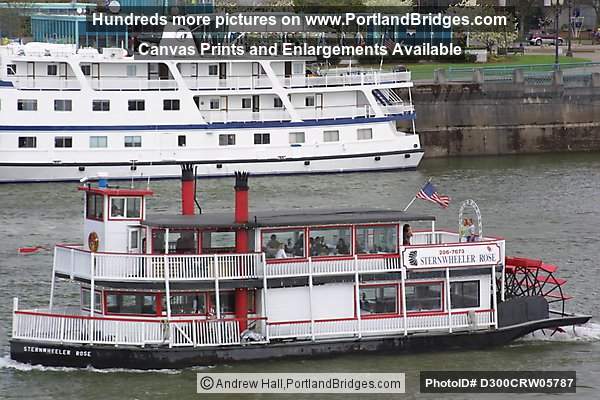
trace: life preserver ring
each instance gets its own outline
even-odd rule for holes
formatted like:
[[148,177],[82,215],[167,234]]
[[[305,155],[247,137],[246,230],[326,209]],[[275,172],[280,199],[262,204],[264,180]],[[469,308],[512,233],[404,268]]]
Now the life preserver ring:
[[88,246],[91,252],[98,252],[99,242],[99,237],[97,233],[95,232],[91,232],[88,236]]

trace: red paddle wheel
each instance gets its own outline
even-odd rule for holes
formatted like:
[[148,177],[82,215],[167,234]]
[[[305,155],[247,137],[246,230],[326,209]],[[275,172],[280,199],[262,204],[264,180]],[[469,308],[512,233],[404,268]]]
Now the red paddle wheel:
[[549,303],[561,302],[561,313],[565,314],[565,302],[573,297],[564,294],[562,287],[567,281],[563,279],[555,277],[554,273],[558,270],[557,266],[550,264],[545,264],[540,260],[517,257],[506,257],[505,292],[506,298],[529,296],[544,296]]

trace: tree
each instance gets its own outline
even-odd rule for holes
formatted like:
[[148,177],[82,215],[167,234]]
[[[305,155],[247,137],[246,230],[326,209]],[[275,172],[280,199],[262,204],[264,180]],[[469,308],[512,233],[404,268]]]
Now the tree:
[[528,19],[536,13],[536,9],[538,8],[539,0],[514,0],[511,4],[515,11],[516,17],[518,19],[519,35],[521,38],[525,37],[526,33],[525,31]]
[[[508,17],[508,26],[504,27],[491,26],[485,27],[479,27],[477,31],[471,31],[461,32],[469,36],[470,42],[478,42],[484,45],[490,52],[494,46],[507,47],[516,40],[517,36],[512,16],[507,13],[503,15]],[[493,6],[494,2],[491,0],[460,0],[454,5],[449,7],[448,14],[464,15],[469,16],[470,20],[474,20],[475,16],[495,16],[502,15]]]
[[[595,11],[596,17],[596,28],[600,27],[600,0],[580,0],[582,1],[578,1],[578,3],[590,5]],[[572,2],[575,3],[575,2],[576,1]]]

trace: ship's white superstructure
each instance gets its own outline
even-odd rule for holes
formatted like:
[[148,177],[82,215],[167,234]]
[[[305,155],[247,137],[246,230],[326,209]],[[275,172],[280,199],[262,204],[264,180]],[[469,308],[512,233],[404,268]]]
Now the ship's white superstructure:
[[114,177],[178,176],[180,162],[195,162],[199,175],[213,176],[230,175],[235,170],[244,169],[256,174],[307,173],[415,168],[424,154],[417,134],[397,131],[397,120],[414,120],[415,114],[410,95],[410,72],[353,71],[349,69],[319,72],[306,65],[308,60],[275,58],[257,60],[217,59],[148,61],[130,58],[123,49],[77,49],[73,46],[41,43],[0,46],[0,182],[62,180],[73,180],[105,171]]

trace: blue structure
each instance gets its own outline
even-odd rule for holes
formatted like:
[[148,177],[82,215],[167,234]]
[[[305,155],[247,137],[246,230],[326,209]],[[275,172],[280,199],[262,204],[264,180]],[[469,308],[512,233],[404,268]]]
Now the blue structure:
[[[130,47],[130,35],[125,27],[104,32],[90,31],[87,26],[85,15],[79,15],[78,10],[96,7],[96,3],[35,3],[23,7],[24,12],[31,14],[31,30],[34,41],[58,43],[70,43],[79,46],[104,47],[121,47],[126,48]],[[120,0],[121,8],[138,7],[155,7],[161,9],[175,5],[192,6],[203,6],[203,12],[213,12],[213,0]]]

